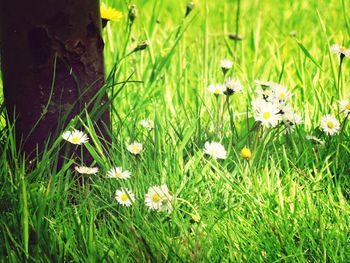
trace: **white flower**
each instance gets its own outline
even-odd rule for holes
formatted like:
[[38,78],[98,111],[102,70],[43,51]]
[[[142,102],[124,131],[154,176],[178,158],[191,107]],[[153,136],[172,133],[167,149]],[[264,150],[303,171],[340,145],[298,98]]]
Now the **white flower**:
[[316,137],[311,135],[307,135],[305,138],[308,140],[314,141],[315,142],[321,145],[324,145],[325,143],[325,141],[320,139]]
[[225,90],[225,86],[221,84],[211,84],[210,86],[209,84],[208,91],[211,93],[215,95],[221,95],[223,94]]
[[256,86],[269,87],[274,84],[273,82],[269,81],[265,81],[255,80],[255,82]]
[[84,166],[75,166],[75,169],[78,173],[83,174],[88,174],[88,175],[92,174],[96,174],[99,170],[99,168],[97,167],[92,167],[92,168]]
[[272,103],[274,103],[276,107],[280,110],[280,112],[282,115],[290,113],[294,112],[293,111],[290,105],[285,103],[280,103],[280,102],[276,100]]
[[259,100],[263,100],[269,102],[273,101],[275,98],[272,90],[270,89],[272,88],[267,88],[265,89],[260,89],[256,91],[256,95],[257,94]]
[[136,141],[134,141],[134,142],[128,145],[127,146],[127,150],[131,153],[135,155],[136,155],[140,154],[143,150],[143,144]]
[[221,62],[221,67],[222,69],[227,71],[232,68],[233,64],[233,62],[227,59],[222,59]]
[[126,180],[126,179],[130,178],[131,174],[128,170],[123,171],[122,168],[123,167],[113,167],[115,168],[111,168],[107,173],[107,178],[113,178],[122,179]]
[[254,116],[256,121],[260,121],[263,126],[268,127],[274,127],[279,123],[277,122],[281,119],[281,115],[279,114],[280,110],[276,105],[270,102],[267,102],[263,100],[254,100],[252,103],[254,112]]
[[300,115],[292,111],[287,111],[282,115],[282,119],[285,124],[290,125],[298,125],[302,123],[302,119]]
[[117,190],[116,189],[115,198],[119,204],[129,207],[130,206],[135,202],[135,196],[132,191],[127,188],[121,188]]
[[67,141],[68,141],[73,144],[80,145],[87,142],[89,140],[88,135],[83,132],[75,129],[72,131],[67,131],[62,134],[62,138]]
[[273,102],[278,101],[282,103],[289,99],[291,97],[291,93],[286,87],[274,82],[270,81],[266,82],[267,81],[262,81],[256,80],[255,82],[257,86],[260,86],[264,89],[260,90],[257,90],[256,92],[260,98],[265,100],[266,101]]
[[145,201],[147,208],[148,206],[150,210],[167,211],[168,212],[172,211],[172,206],[171,201],[172,203],[173,198],[170,194],[168,189],[166,185],[163,185],[159,186],[153,186],[149,188],[147,193],[145,196]]
[[350,104],[349,100],[342,100],[344,101],[339,101],[340,108],[343,113],[344,111],[344,115],[345,113],[346,115],[350,113]]
[[144,119],[140,121],[140,125],[149,130],[155,129],[154,128],[154,121],[150,119]]
[[243,86],[241,85],[240,81],[232,78],[227,78],[224,85],[225,85],[226,89],[224,92],[224,94],[229,95],[227,96],[234,94],[232,93],[237,93],[242,91],[243,90]]
[[285,107],[285,109],[283,109],[282,120],[286,128],[286,133],[291,133],[294,129],[295,125],[298,125],[302,123],[302,119],[300,115],[292,111],[290,107]]
[[279,101],[283,102],[288,100],[291,96],[291,94],[286,87],[278,84],[274,84],[270,86],[273,93],[273,96]]
[[325,133],[329,135],[334,135],[332,134],[338,133],[338,132],[340,128],[340,124],[339,122],[334,116],[330,115],[326,115],[321,118],[321,122],[320,127]]
[[350,57],[350,49],[348,49],[339,45],[340,44],[333,44],[331,47],[331,51],[334,53],[347,57]]
[[251,104],[252,102],[252,105],[253,111],[256,111],[260,105],[266,102],[263,98],[259,98],[252,100]]
[[204,146],[204,153],[218,159],[226,159],[227,155],[227,153],[223,145],[217,142],[206,142]]

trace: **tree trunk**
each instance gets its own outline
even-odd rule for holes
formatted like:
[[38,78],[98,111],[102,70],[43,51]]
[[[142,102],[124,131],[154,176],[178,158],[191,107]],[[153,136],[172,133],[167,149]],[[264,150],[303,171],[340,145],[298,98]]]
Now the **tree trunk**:
[[[68,114],[65,123],[81,112],[86,104],[90,102],[100,89],[104,82],[103,42],[100,29],[99,0],[0,0],[2,5],[0,13],[1,31],[0,41],[1,49],[1,58],[5,103],[11,123],[15,123],[17,143],[26,154],[30,156],[41,151],[48,138],[57,132],[58,125],[64,115]],[[109,112],[105,111],[97,122],[97,130],[102,130],[102,136],[108,140],[105,128],[110,126]],[[106,93],[98,103],[103,104],[107,101]]]

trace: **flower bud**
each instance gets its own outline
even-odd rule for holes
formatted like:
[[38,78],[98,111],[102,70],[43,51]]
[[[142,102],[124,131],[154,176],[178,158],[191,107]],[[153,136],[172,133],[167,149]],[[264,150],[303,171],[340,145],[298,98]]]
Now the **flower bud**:
[[234,41],[241,41],[242,39],[242,37],[238,35],[231,33],[229,34],[228,35],[229,39],[233,40]]
[[249,148],[246,147],[242,148],[242,149],[240,153],[241,157],[247,160],[251,158],[252,154]]
[[149,42],[147,40],[143,40],[145,41],[142,41],[137,45],[133,51],[134,52],[141,51],[145,49],[149,46]]
[[188,3],[186,7],[186,12],[185,17],[187,17],[194,8],[195,7],[194,2],[193,3],[192,1]]
[[131,24],[133,24],[134,21],[137,16],[137,6],[134,4],[130,5],[129,8],[128,17]]
[[221,59],[221,66],[224,76],[225,76],[228,71],[232,68],[233,64],[233,62],[227,59],[223,59],[222,61]]

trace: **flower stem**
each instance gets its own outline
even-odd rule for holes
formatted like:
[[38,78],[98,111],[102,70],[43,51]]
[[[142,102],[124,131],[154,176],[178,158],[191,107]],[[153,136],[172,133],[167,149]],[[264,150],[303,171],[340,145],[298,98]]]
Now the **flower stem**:
[[230,128],[232,132],[233,138],[234,136],[235,134],[237,139],[238,139],[238,133],[236,127],[234,123],[234,119],[232,110],[231,110],[229,98],[230,98],[228,95],[225,101],[226,105],[227,103],[227,108],[229,113],[230,121]]
[[194,214],[191,214],[189,213],[196,222],[200,221],[201,217],[196,208],[188,201],[184,199],[177,197],[176,200],[181,202],[185,203],[193,210]]
[[338,91],[338,100],[340,100],[342,96],[342,90],[341,79],[341,75],[342,65],[344,57],[343,55],[340,55],[340,61],[338,75],[337,85]]
[[220,134],[220,107],[219,98],[217,94],[216,97],[216,102],[217,118],[217,125],[216,129],[217,127],[216,133],[219,140]]
[[[239,29],[239,25],[240,9],[240,0],[238,0],[237,3],[236,15],[235,26],[235,34],[238,38]],[[234,49],[236,52],[237,42],[239,41],[235,41],[234,44]]]

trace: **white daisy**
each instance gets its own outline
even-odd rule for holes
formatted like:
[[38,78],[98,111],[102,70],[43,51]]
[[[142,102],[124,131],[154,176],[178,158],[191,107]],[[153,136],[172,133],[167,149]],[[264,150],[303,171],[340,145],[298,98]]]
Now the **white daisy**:
[[227,155],[227,153],[223,145],[217,142],[206,142],[204,146],[204,153],[218,159],[226,159]]
[[283,121],[285,125],[298,125],[302,123],[302,119],[301,116],[293,111],[290,105],[286,104],[280,104],[278,108],[280,109],[280,112],[282,116],[282,121]]
[[131,174],[128,170],[122,170],[122,167],[112,167],[107,173],[107,178],[114,178],[126,180],[126,179],[130,178]]
[[275,84],[271,86],[271,91],[272,89],[273,95],[274,97],[281,102],[287,101],[291,96],[292,95],[285,86],[279,85],[280,84]]
[[296,113],[291,110],[287,110],[289,111],[285,111],[282,115],[282,120],[286,128],[285,132],[288,133],[294,132],[293,131],[296,125],[298,125],[302,123],[302,119],[300,115]]
[[242,91],[243,90],[243,86],[241,85],[240,81],[232,78],[226,78],[224,86],[225,84],[226,90],[225,89],[224,94],[229,95],[227,96],[234,94],[232,93],[237,93]]
[[259,98],[252,100],[251,104],[252,104],[253,111],[256,111],[260,105],[266,102],[264,99],[259,97]]
[[266,81],[256,80],[255,81],[256,86],[269,87],[274,84],[274,83],[270,81]]
[[75,169],[78,173],[83,174],[88,174],[88,175],[92,174],[96,174],[99,170],[99,168],[97,167],[93,167],[89,168],[91,167],[81,166],[75,166]]
[[346,115],[350,113],[350,104],[349,100],[342,100],[344,101],[339,101],[340,108],[343,113],[344,111],[344,115],[345,113]]
[[300,115],[292,111],[287,111],[289,112],[285,112],[282,116],[282,119],[285,124],[292,125],[298,125],[302,123],[302,119]]
[[140,121],[140,125],[149,130],[155,129],[154,128],[154,121],[150,119],[144,119]]
[[224,85],[220,84],[212,84],[208,86],[208,91],[213,94],[216,95],[220,95],[224,94],[224,92],[226,88]]
[[266,88],[264,89],[260,89],[256,91],[256,93],[258,97],[258,99],[259,99],[269,102],[273,101],[275,98],[272,90],[270,89],[272,88]]
[[254,116],[256,121],[260,121],[263,126],[268,127],[274,127],[279,123],[277,122],[281,119],[280,110],[276,105],[270,102],[267,102],[263,100],[254,100],[252,103],[254,112]]
[[117,190],[116,189],[115,198],[119,204],[120,204],[127,207],[131,206],[135,201],[135,196],[133,192],[127,188],[121,188]]
[[128,145],[127,146],[127,150],[131,153],[135,155],[139,155],[143,150],[143,144],[136,141],[134,141],[134,142]]
[[326,134],[331,135],[338,133],[340,128],[340,124],[339,122],[334,116],[330,115],[326,115],[321,118],[321,122],[320,127]]
[[73,144],[80,145],[87,142],[89,140],[88,135],[83,132],[75,129],[72,131],[67,131],[62,134],[62,138],[67,141],[68,141]]
[[280,103],[280,102],[276,100],[272,103],[274,103],[276,107],[280,110],[280,112],[282,115],[290,113],[294,112],[293,111],[290,105],[285,103]]
[[173,198],[170,194],[168,189],[166,185],[157,186],[157,185],[149,188],[147,193],[145,196],[145,202],[147,207],[151,210],[165,211],[169,212],[172,211],[172,203]]
[[221,67],[224,73],[225,74],[228,70],[232,68],[233,64],[234,63],[230,60],[226,59],[222,59],[221,62]]
[[339,45],[340,44],[333,44],[331,47],[331,51],[334,53],[341,55],[341,56],[350,57],[350,49],[348,49]]

